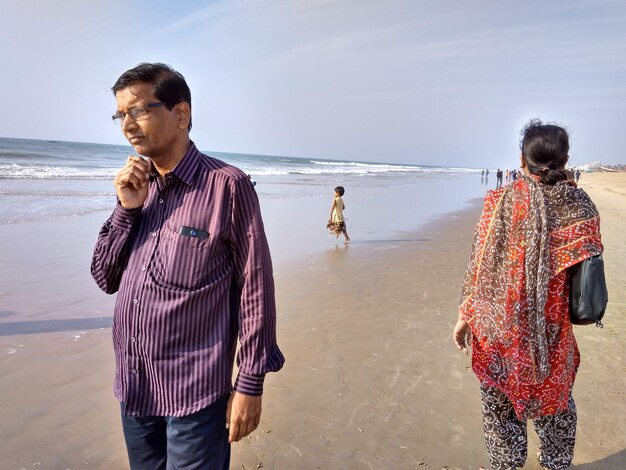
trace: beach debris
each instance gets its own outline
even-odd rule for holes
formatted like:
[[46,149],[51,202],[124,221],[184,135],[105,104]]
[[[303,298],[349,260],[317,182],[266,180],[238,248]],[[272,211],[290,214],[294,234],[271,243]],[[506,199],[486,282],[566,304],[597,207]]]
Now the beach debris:
[[290,443],[287,443],[298,455],[301,460],[302,458],[302,452],[294,445]]
[[354,421],[357,413],[360,408],[369,404],[368,402],[363,402],[355,407],[354,409],[350,420],[350,424],[354,424]]
[[394,368],[395,371],[390,384],[389,383],[389,388],[393,388],[396,384],[402,372],[402,371],[400,367],[396,365]]
[[[263,468],[263,465],[260,461],[254,468],[255,470],[258,469]],[[241,464],[242,469],[244,470],[248,470],[248,468],[243,464]],[[251,466],[250,468],[252,468]]]
[[4,350],[8,353],[6,354],[15,354],[17,351],[17,349],[13,348],[8,348]]
[[421,470],[429,470],[430,468],[427,463],[422,456],[417,460],[417,467],[415,468],[419,468]]
[[359,427],[357,427],[358,431],[362,433],[364,431]]
[[387,415],[384,420],[384,423],[388,423],[388,422],[395,411],[398,405],[398,403],[391,403],[390,405],[392,408]]

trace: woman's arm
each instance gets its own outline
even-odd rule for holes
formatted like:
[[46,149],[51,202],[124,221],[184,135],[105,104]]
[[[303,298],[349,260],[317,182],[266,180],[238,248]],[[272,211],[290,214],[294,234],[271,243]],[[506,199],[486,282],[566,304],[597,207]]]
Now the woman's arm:
[[453,335],[452,333],[453,340],[457,348],[462,352],[467,355],[468,351],[467,347],[471,344],[471,330],[469,326],[461,313],[460,313],[456,324],[453,330]]

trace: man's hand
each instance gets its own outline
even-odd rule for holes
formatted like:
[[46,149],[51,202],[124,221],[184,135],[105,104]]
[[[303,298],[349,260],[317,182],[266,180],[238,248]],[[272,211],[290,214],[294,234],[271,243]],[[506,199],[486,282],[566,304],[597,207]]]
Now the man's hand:
[[148,184],[150,176],[150,165],[149,161],[137,156],[130,156],[127,160],[126,164],[117,174],[114,181],[116,192],[121,204],[124,208],[131,209],[141,207],[147,198],[148,190]]
[[463,319],[459,319],[456,324],[453,330],[453,340],[457,348],[465,354],[468,354],[467,346],[468,347],[471,341],[471,330],[467,322]]
[[247,395],[234,391],[231,395],[227,404],[226,417],[226,424],[229,429],[229,443],[238,441],[249,434],[256,429],[260,421],[262,406],[262,396],[253,396]]

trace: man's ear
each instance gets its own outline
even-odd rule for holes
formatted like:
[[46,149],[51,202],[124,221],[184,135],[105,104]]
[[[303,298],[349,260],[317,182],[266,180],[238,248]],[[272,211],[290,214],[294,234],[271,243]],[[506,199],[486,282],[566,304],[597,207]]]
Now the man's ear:
[[190,122],[191,116],[191,112],[190,105],[185,102],[181,102],[176,105],[175,108],[178,118],[178,125],[179,129],[183,130],[187,130]]

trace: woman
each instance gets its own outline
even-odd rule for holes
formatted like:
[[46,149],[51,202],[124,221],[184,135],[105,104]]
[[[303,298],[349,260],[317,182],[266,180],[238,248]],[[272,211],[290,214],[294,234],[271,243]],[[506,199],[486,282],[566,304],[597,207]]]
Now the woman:
[[513,469],[524,465],[527,453],[526,420],[532,419],[540,441],[539,462],[545,467],[554,470],[568,468],[573,457],[576,423],[576,410],[572,396],[572,387],[580,359],[569,316],[569,267],[589,257],[602,253],[597,209],[586,193],[577,187],[565,167],[568,160],[569,141],[567,132],[561,127],[533,120],[522,130],[521,165],[524,175],[507,186],[487,193],[483,213],[476,228],[473,249],[465,277],[458,320],[453,330],[453,339],[458,349],[467,354],[466,338],[472,337],[472,367],[480,382],[483,413],[483,427],[491,466],[495,469]]
[[345,220],[346,220],[343,214],[345,207],[342,197],[345,193],[345,189],[341,186],[337,186],[334,190],[335,194],[331,207],[329,221],[327,225],[329,232],[338,238],[340,234],[343,234],[345,238],[345,244],[350,243],[350,238],[348,235]]

